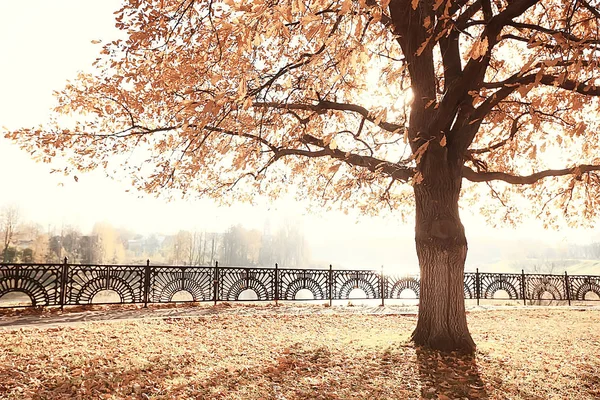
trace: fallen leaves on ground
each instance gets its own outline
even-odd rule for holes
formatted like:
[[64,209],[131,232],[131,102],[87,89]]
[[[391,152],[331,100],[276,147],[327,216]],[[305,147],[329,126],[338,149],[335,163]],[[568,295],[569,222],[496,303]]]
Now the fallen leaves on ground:
[[415,317],[398,315],[213,315],[205,317],[94,323],[45,329],[0,331],[0,399],[270,399],[277,400],[310,399],[587,399],[600,398],[600,338],[598,334],[600,311],[536,309],[479,312],[468,314],[471,331],[479,347],[476,356],[444,354],[413,346],[408,340],[416,321]]

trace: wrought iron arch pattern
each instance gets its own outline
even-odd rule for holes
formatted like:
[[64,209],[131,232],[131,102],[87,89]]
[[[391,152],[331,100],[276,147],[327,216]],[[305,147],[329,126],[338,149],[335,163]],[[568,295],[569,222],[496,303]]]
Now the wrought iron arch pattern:
[[476,298],[477,293],[476,292],[477,288],[476,283],[476,276],[478,276],[474,273],[465,273],[464,276],[464,295],[465,299],[472,299]]
[[388,285],[390,288],[388,291],[389,298],[394,299],[400,298],[401,293],[406,289],[411,290],[415,293],[415,298],[419,299],[420,293],[420,283],[419,279],[415,277],[399,276],[390,276],[387,281]]
[[112,277],[111,276],[108,284],[106,278],[107,277],[97,277],[85,283],[78,292],[74,302],[77,304],[81,304],[92,303],[94,296],[100,292],[106,290],[111,290],[116,292],[120,298],[120,303],[134,303],[134,293],[132,289],[125,280],[117,276]]
[[530,275],[526,276],[527,298],[533,300],[542,300],[545,292],[549,293],[551,295],[553,300],[567,300],[565,281],[563,276],[555,275],[543,275]]
[[600,277],[594,276],[584,276],[578,275],[576,276],[570,276],[570,281],[572,297],[576,300],[584,301],[587,293],[591,292],[596,294],[600,299]]
[[99,292],[103,290],[113,290],[119,294],[122,303],[139,303],[143,301],[143,290],[144,270],[143,266],[136,267],[126,266],[96,266],[84,265],[82,266],[73,266],[69,269],[67,285],[67,304],[82,304],[91,303],[94,296]]
[[521,290],[521,275],[515,274],[493,274],[483,273],[480,274],[481,288],[481,297],[485,299],[493,299],[494,294],[499,290],[503,290],[507,292],[510,300],[522,299]]
[[21,292],[25,294],[30,298],[32,306],[47,306],[59,304],[60,287],[61,265],[52,264],[44,265],[22,264],[2,264],[0,267],[0,298],[6,294],[12,292]]
[[327,298],[328,281],[328,271],[324,270],[318,270],[286,269],[279,271],[278,293],[281,300],[294,300],[298,292],[303,289],[309,290],[313,295],[314,300],[322,300]]
[[211,299],[210,297],[201,285],[194,281],[189,281],[180,279],[176,279],[164,285],[158,297],[153,299],[154,302],[172,302],[175,294],[182,291],[190,294],[193,302],[205,301]]
[[341,300],[344,299],[349,299],[350,292],[354,289],[360,289],[364,291],[367,299],[371,299],[380,298],[381,286],[381,277],[376,271],[357,270],[353,271],[347,270],[335,270],[333,273],[333,299]]
[[[182,290],[191,294],[193,301],[221,300],[236,301],[244,290],[251,289],[257,294],[257,301],[282,300],[294,300],[298,292],[303,289],[311,291],[315,300],[332,299],[337,300],[348,299],[352,289],[357,288],[364,290],[367,299],[382,298],[397,298],[402,290],[410,289],[420,296],[420,283],[418,277],[383,276],[377,271],[355,270],[289,269],[228,267],[223,268],[207,267],[131,266],[53,264],[12,264],[0,264],[0,298],[9,292],[21,292],[30,297],[32,306],[41,306],[89,304],[95,295],[102,290],[115,290],[119,295],[122,303],[161,302],[173,302],[173,295]],[[586,299],[586,294],[593,292],[600,298],[600,276],[578,275],[571,276],[563,275],[483,273],[464,273],[464,298],[491,299],[498,290],[505,290],[511,299],[524,299],[539,300],[546,291],[556,300],[594,301],[596,299]],[[0,307],[11,307],[10,302],[4,303],[0,300]]]
[[253,278],[248,279],[243,279],[239,280],[230,286],[225,296],[225,300],[232,300],[237,301],[241,300],[240,296],[243,292],[247,290],[251,290],[255,292],[257,299],[252,300],[269,300],[269,294],[267,289],[262,282],[257,279]]
[[257,301],[273,300],[275,289],[275,269],[249,268],[248,269],[242,268],[228,267],[226,268],[219,268],[219,292],[221,300],[232,301],[238,301],[241,293],[248,289],[252,289],[257,295]]
[[154,269],[151,274],[150,289],[150,302],[171,302],[174,295],[180,291],[187,291],[192,297],[192,301],[196,302],[209,300],[213,299],[213,293],[214,289],[213,282],[213,269],[209,267],[160,267]]
[[36,281],[28,278],[21,278],[17,276],[8,276],[0,278],[0,298],[9,293],[14,292],[21,292],[28,296],[31,302],[32,306],[43,305],[49,305],[49,297],[43,286]]

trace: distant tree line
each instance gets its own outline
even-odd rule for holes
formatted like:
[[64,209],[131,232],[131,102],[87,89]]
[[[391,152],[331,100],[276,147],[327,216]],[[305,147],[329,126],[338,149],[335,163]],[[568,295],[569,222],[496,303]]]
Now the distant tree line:
[[600,259],[600,242],[596,242],[588,245],[573,245],[569,246],[569,258],[586,259],[590,259],[595,260]]
[[124,229],[118,229],[107,223],[96,223],[89,234],[83,234],[79,229],[70,226],[44,231],[41,226],[20,221],[18,207],[12,206],[5,206],[0,213],[1,262],[10,263],[60,263],[66,256],[70,263],[95,264],[144,264],[148,258],[154,265],[214,265],[215,260],[224,266],[273,266],[276,262],[285,267],[308,267],[309,256],[303,233],[296,223],[289,222],[283,223],[280,228],[273,231],[267,227],[263,232],[255,229],[248,229],[240,224],[230,226],[225,232],[191,231],[182,230],[173,235],[154,234],[143,235]]
[[581,259],[588,260],[596,260],[600,259],[600,242],[595,242],[583,245],[571,243],[556,247],[536,247],[529,250],[527,254],[529,258],[552,260]]

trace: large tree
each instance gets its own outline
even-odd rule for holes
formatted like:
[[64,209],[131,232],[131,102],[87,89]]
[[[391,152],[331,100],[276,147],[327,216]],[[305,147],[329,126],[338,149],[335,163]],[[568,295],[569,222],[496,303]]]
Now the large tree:
[[[478,207],[484,194],[496,199],[500,218],[536,211],[550,224],[562,213],[592,222],[600,197],[597,127],[598,61],[600,11],[590,0],[129,0],[115,16],[123,37],[104,45],[94,73],[82,74],[58,94],[57,113],[78,115],[76,124],[58,118],[45,126],[6,133],[44,162],[64,153],[79,171],[102,167],[131,174],[135,186],[152,193],[168,187],[171,193],[195,193],[227,201],[234,199],[248,200],[260,192],[274,197],[291,186],[298,196],[332,204],[344,204],[368,213],[386,207],[405,213],[412,204],[416,217],[416,245],[421,271],[420,313],[413,341],[441,349],[475,349],[467,327],[463,297],[463,272],[468,243],[459,215],[459,199]],[[483,214],[493,216],[494,207],[487,207]]]

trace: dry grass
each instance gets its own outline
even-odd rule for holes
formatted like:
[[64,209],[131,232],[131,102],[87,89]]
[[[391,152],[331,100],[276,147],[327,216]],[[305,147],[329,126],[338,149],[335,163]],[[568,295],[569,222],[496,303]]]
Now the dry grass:
[[194,318],[97,323],[61,328],[0,331],[0,399],[123,399],[346,399],[416,399],[420,398],[451,399],[600,399],[600,311],[536,309],[478,312],[469,314],[470,326],[479,349],[475,357],[444,355],[415,347],[407,341],[415,322],[415,317],[395,315],[258,315],[252,316],[218,315]]

